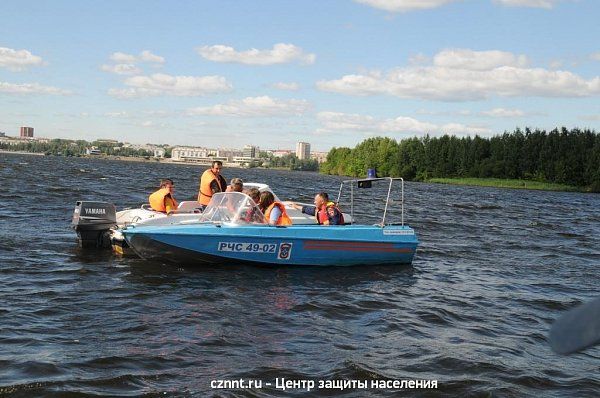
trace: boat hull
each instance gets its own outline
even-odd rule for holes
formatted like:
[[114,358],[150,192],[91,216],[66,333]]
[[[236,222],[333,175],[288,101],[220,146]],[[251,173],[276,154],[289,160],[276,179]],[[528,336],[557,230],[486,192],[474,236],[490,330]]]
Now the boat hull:
[[405,226],[388,226],[384,228],[376,226],[302,226],[280,227],[258,225],[236,226],[206,224],[166,227],[140,227],[126,228],[123,232],[129,245],[140,257],[151,260],[181,265],[199,265],[250,264],[270,265],[339,266],[389,264],[411,264],[418,242],[413,229]]

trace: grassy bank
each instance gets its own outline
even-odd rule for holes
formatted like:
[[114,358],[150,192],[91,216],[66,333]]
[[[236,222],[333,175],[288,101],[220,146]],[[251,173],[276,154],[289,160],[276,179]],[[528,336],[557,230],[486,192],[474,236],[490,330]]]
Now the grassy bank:
[[432,178],[426,182],[460,185],[482,186],[489,187],[520,189],[545,190],[552,191],[565,191],[582,192],[586,190],[582,188],[574,186],[559,184],[525,180],[507,179],[483,178]]

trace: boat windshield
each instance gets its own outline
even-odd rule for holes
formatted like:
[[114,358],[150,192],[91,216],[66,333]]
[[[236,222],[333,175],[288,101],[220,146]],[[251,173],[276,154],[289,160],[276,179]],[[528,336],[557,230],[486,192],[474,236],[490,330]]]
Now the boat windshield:
[[246,194],[238,192],[224,192],[214,194],[209,203],[203,212],[200,221],[205,222],[224,222],[236,224],[265,224],[267,223],[262,213],[255,202]]

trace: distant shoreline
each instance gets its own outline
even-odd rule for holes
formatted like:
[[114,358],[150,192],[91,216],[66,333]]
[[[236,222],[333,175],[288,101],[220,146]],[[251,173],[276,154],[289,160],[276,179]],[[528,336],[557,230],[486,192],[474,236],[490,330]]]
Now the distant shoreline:
[[0,149],[0,153],[14,154],[25,155],[44,156],[46,155],[43,153],[30,152],[22,151],[12,151],[4,150]]
[[[203,167],[211,167],[207,164],[201,164],[197,162],[174,161],[170,158],[155,158],[133,157],[109,155],[96,155],[74,156],[69,157],[53,155],[46,155],[43,153],[20,151],[16,151],[0,150],[0,153],[16,154],[21,155],[48,156],[59,158],[95,159],[100,160],[120,161],[131,162],[139,162],[181,165],[189,165]],[[254,167],[260,169],[296,171],[285,167],[262,167]],[[229,168],[244,168],[237,165],[229,165],[225,163],[223,164]]]
[[563,192],[590,192],[580,187],[561,184],[549,183],[528,180],[508,179],[484,178],[431,178],[424,182],[441,184],[486,187],[537,190]]
[[[591,192],[581,187],[559,184],[547,183],[527,180],[507,179],[485,178],[432,178],[422,182],[440,184],[470,186],[499,188],[510,189],[522,189],[561,192],[577,192],[588,193]],[[188,162],[174,161],[170,159],[166,159],[135,157],[129,157],[109,155],[89,155],[87,156],[77,156],[72,158],[105,160],[114,161],[139,162],[181,165],[193,165],[203,167],[209,167],[209,165],[192,162]],[[62,157],[63,156],[48,155],[33,152],[17,151],[0,150],[0,153],[5,154],[44,156]],[[287,168],[277,167],[257,167],[258,169],[283,170],[294,171]],[[239,166],[225,165],[230,168],[240,168]]]

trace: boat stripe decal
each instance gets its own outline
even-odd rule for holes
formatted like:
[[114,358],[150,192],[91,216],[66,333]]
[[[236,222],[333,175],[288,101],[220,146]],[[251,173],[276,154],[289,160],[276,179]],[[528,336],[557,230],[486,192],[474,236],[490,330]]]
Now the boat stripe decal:
[[365,247],[386,247],[393,248],[395,243],[389,242],[391,243],[383,242],[366,242],[344,241],[330,241],[332,240],[324,241],[319,241],[311,240],[303,242],[305,245],[322,246],[328,246],[332,245],[341,246],[349,246],[354,247],[358,246]]
[[407,253],[411,253],[414,251],[409,248],[378,248],[356,247],[350,247],[328,246],[304,246],[304,250],[313,250],[344,251],[371,252],[388,252]]
[[367,242],[353,242],[343,241],[339,242],[333,241],[305,241],[303,248],[307,250],[353,251],[369,252],[388,252],[409,253],[413,252],[413,248],[407,248],[395,247],[393,243]]

